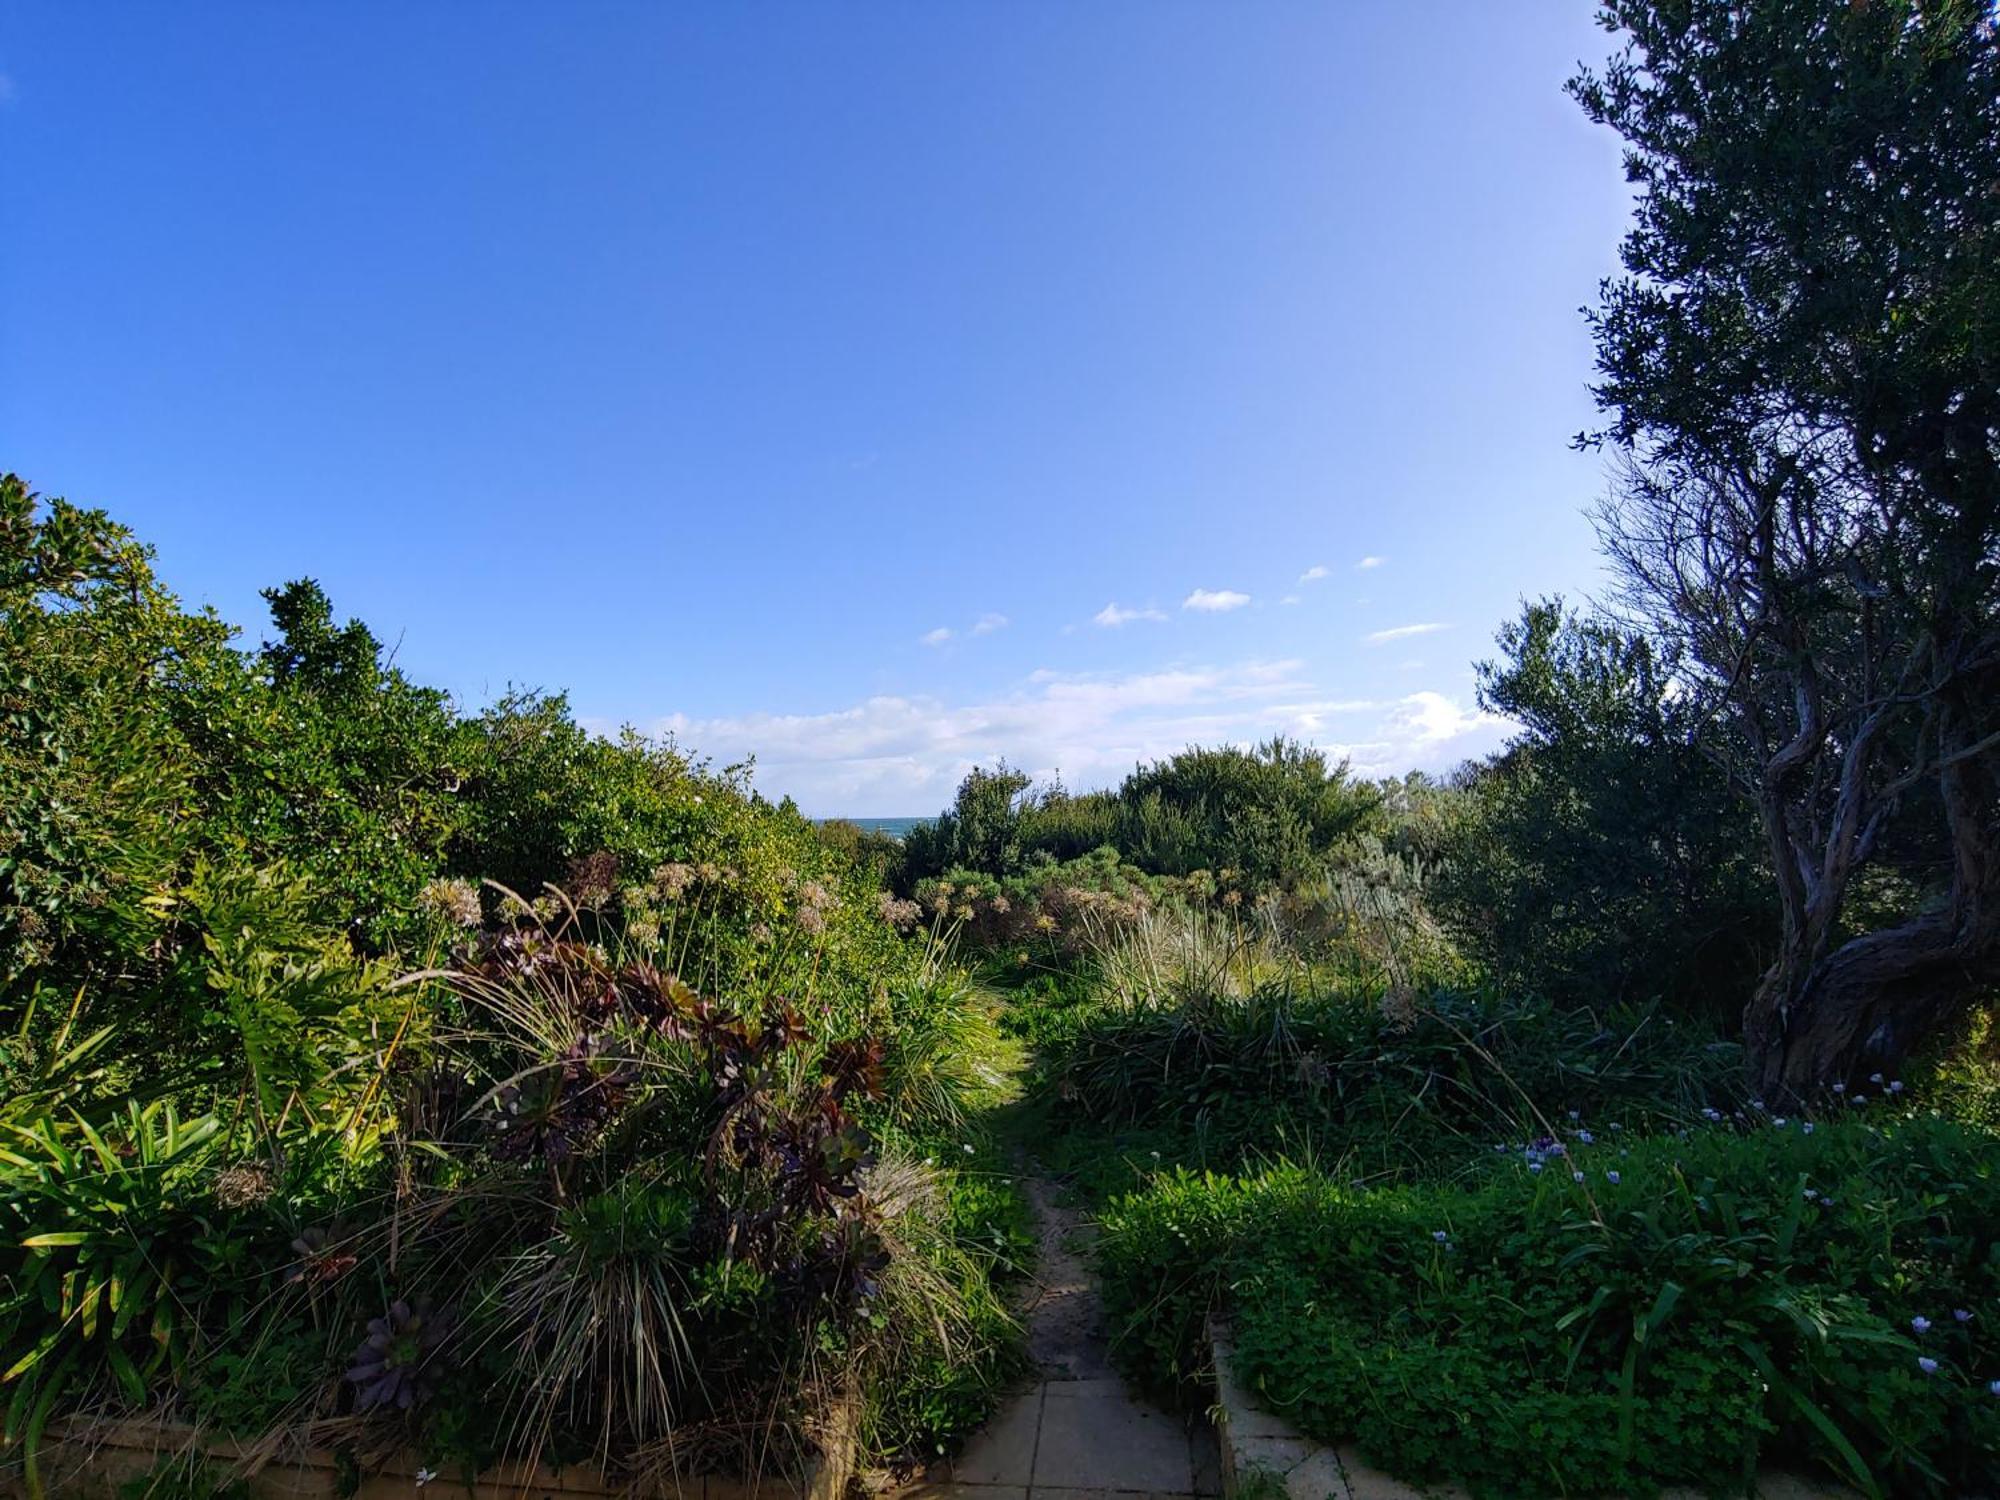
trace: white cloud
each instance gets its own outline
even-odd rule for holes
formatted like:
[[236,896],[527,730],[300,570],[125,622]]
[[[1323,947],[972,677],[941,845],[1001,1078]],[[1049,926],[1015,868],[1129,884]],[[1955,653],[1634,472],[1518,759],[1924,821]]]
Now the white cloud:
[[1316,564],[1309,568],[1299,576],[1298,583],[1302,584],[1326,578],[1329,574],[1329,570],[1324,564]]
[[1094,623],[1103,627],[1116,628],[1135,621],[1163,621],[1168,617],[1161,611],[1154,608],[1124,608],[1114,602],[1108,604],[1092,618]]
[[1251,602],[1249,595],[1231,590],[1210,590],[1203,588],[1196,588],[1183,600],[1182,609],[1206,612],[1227,612],[1243,607]]
[[949,627],[940,626],[924,634],[920,639],[922,644],[932,647],[940,646],[953,639],[954,633]]
[[1428,622],[1401,626],[1375,631],[1364,637],[1368,644],[1381,644],[1397,640],[1444,631],[1450,627],[1444,623]]
[[1300,596],[1293,594],[1289,594],[1282,597],[1279,602],[1284,606],[1293,606],[1301,603]]
[[1496,749],[1516,726],[1505,718],[1474,707],[1468,708],[1442,694],[1429,690],[1412,693],[1389,704],[1371,739],[1346,742],[1323,742],[1326,749],[1347,757],[1356,773],[1368,776],[1398,774],[1411,769],[1438,770]]
[[651,726],[722,765],[754,756],[757,783],[769,796],[793,795],[812,816],[917,815],[943,808],[967,770],[1003,757],[1044,779],[1058,770],[1073,789],[1114,785],[1137,763],[1173,754],[1191,743],[1252,744],[1277,732],[1297,736],[1351,759],[1361,775],[1444,768],[1500,745],[1508,725],[1433,691],[1380,700],[1323,696],[1296,660],[1252,661],[1226,666],[1178,665],[1125,674],[1037,671],[1008,693],[986,701],[952,704],[936,698],[880,695],[831,712],[797,715],[759,713],[698,719],[676,714]]
[[1006,627],[1010,622],[1006,615],[995,612],[989,612],[980,616],[971,628],[971,633],[975,635],[986,635]]
[[1362,557],[1355,565],[1357,570],[1370,570],[1381,567],[1386,561],[1383,557],[1372,555]]

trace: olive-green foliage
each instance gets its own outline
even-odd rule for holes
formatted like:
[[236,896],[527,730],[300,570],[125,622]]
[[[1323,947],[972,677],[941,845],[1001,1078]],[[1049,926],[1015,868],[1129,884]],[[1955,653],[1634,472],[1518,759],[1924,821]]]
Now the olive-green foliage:
[[[358,1386],[341,1378],[374,1318],[449,1327],[405,1300],[428,1297],[463,1318],[464,1337],[412,1388],[413,1416],[372,1438],[479,1461],[513,1440],[570,1459],[662,1432],[657,1398],[670,1389],[698,1421],[689,1460],[750,1459],[847,1379],[866,1386],[882,1442],[931,1448],[979,1417],[1004,1376],[1013,1338],[996,1290],[1023,1253],[1009,1194],[967,1186],[978,1113],[1005,1095],[1011,1062],[986,998],[898,934],[860,852],[667,742],[587,734],[559,698],[517,694],[472,717],[387,664],[375,638],[305,579],[268,592],[273,632],[248,652],[212,616],[187,614],[151,576],[147,552],[103,515],[39,499],[12,476],[0,484],[0,1268],[0,1408],[29,1458],[49,1417],[91,1403],[163,1405],[243,1433],[350,1412]],[[502,939],[521,942],[574,984],[496,1027],[473,989],[421,971]],[[601,1064],[606,953],[640,992],[687,997],[635,1058]],[[831,1106],[819,1068],[868,1081],[867,1130],[936,1164],[876,1180],[864,1130]],[[770,1243],[763,1267],[729,1235],[728,1214]],[[688,1038],[697,1018],[742,1055],[707,1056]],[[550,1113],[511,1148],[506,1105]],[[749,1391],[741,1411],[704,1407],[697,1365],[719,1402]],[[623,1372],[612,1384],[573,1378],[606,1360]],[[561,945],[535,948],[538,918],[566,934]],[[703,1212],[694,1238],[672,1231],[691,1203]]]
[[5,1393],[4,1442],[23,1445],[29,1490],[40,1493],[36,1463],[41,1433],[61,1399],[99,1385],[111,1385],[136,1404],[155,1381],[179,1374],[198,1344],[200,1310],[216,1290],[204,1260],[205,1167],[220,1144],[221,1127],[214,1117],[182,1122],[168,1105],[134,1106],[100,1132],[79,1119],[46,1118],[0,1128],[0,1133],[0,1338],[0,1391]]
[[1358,1442],[1371,1458],[1410,1478],[1459,1481],[1483,1495],[1643,1493],[1674,1482],[1728,1489],[1759,1459],[1820,1468],[1869,1492],[1947,1495],[1981,1491],[2000,1452],[2000,1343],[1990,1313],[2000,1292],[2000,1175],[1990,1134],[1932,1119],[1803,1128],[1764,1119],[1624,1145],[1605,1125],[1567,1127],[1567,1154],[1495,1156],[1482,1186],[1364,1193],[1295,1166],[1247,1180],[1172,1173],[1111,1207],[1101,1245],[1109,1301],[1128,1356],[1153,1379],[1183,1378],[1201,1368],[1203,1317],[1218,1304],[1234,1318],[1235,1372],[1253,1392],[1323,1439]]
[[1370,823],[1378,803],[1373,787],[1349,781],[1344,764],[1330,765],[1320,750],[1276,737],[1250,752],[1233,747],[1195,748],[1135,771],[1120,788],[1121,818],[1120,844],[1138,866],[1162,874],[1187,875],[1198,869],[1233,869],[1253,890],[1292,884],[1324,869],[1331,852]]
[[1506,750],[1466,776],[1428,896],[1466,950],[1501,981],[1573,1006],[1660,999],[1678,1011],[1734,1020],[1772,952],[1776,917],[1762,841],[1753,816],[1698,745],[1698,725],[1666,688],[1666,675],[1647,642],[1549,600],[1529,605],[1499,636],[1504,659],[1479,668],[1482,705],[1521,723],[1522,731]]
[[184,814],[194,794],[194,768],[163,706],[183,677],[211,665],[227,633],[213,618],[184,616],[151,578],[144,550],[103,514],[52,501],[45,508],[17,475],[0,476],[0,994],[34,974],[67,991],[94,973],[117,973],[152,944],[163,924],[148,899],[170,884],[200,832]]
[[[882,885],[902,860],[902,840],[878,829],[867,829],[843,818],[819,821],[815,826],[818,837],[844,861],[852,865],[869,884]],[[796,815],[796,808],[787,797],[780,809]]]
[[1335,850],[1374,822],[1379,798],[1373,788],[1349,779],[1344,765],[1330,765],[1321,751],[1279,737],[1250,751],[1234,747],[1192,748],[1168,759],[1135,769],[1115,793],[1070,794],[1059,784],[1036,791],[1026,775],[1005,765],[973,771],[960,786],[953,807],[906,837],[901,878],[906,887],[957,868],[1003,878],[1039,864],[1077,859],[1102,846],[1115,849],[1119,861],[1152,875],[1184,877],[1222,871],[1254,892],[1295,883],[1324,871]]
[[[310,1097],[323,1109],[358,1094],[376,1080],[375,1063],[399,1036],[408,1043],[421,1036],[424,1021],[415,1015],[417,995],[392,996],[385,964],[358,958],[346,938],[314,925],[309,887],[282,866],[215,865],[199,858],[183,896],[186,920],[200,932],[200,951],[186,954],[208,1002],[180,1019],[179,1049],[191,1071],[182,1083],[248,1099],[265,1132],[285,1109]],[[407,1035],[409,1021],[416,1021],[417,1036]]]
[[1221,944],[1213,957],[1190,968],[1156,956],[1103,960],[1084,986],[1024,991],[1017,1022],[1037,1044],[1037,1086],[1057,1120],[1103,1144],[1135,1131],[1170,1157],[1232,1167],[1281,1151],[1308,1154],[1352,1178],[1378,1182],[1453,1175],[1484,1158],[1496,1141],[1538,1135],[1574,1110],[1598,1116],[1613,1112],[1631,1129],[1668,1128],[1741,1105],[1740,1050],[1702,1025],[1649,1008],[1615,1007],[1592,1013],[1488,990],[1349,988],[1277,949]]
[[12,475],[0,491],[0,971],[11,1020],[38,988],[87,993],[86,1019],[99,1022],[140,1014],[170,1042],[213,1002],[200,915],[188,898],[199,861],[206,889],[242,870],[283,866],[288,926],[262,945],[270,953],[297,943],[300,922],[367,952],[396,947],[414,961],[436,933],[416,898],[442,874],[497,880],[533,900],[547,883],[576,884],[580,863],[613,894],[669,863],[734,867],[756,899],[742,903],[730,941],[790,911],[804,882],[827,886],[825,960],[837,985],[862,995],[902,964],[899,945],[875,913],[872,881],[803,818],[758,799],[739,770],[716,771],[667,745],[628,732],[613,741],[582,730],[561,698],[516,694],[472,718],[384,663],[377,640],[358,622],[339,624],[321,588],[306,579],[267,592],[275,629],[257,652],[238,652],[212,616],[185,614],[152,577],[146,550],[100,513],[40,500]]

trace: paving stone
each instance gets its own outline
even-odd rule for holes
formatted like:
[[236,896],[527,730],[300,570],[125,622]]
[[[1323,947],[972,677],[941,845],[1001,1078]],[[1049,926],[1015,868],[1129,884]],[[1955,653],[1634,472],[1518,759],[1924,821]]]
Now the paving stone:
[[1232,1450],[1233,1466],[1239,1485],[1249,1470],[1260,1470],[1282,1477],[1310,1457],[1319,1445],[1299,1436],[1260,1436],[1244,1437],[1232,1430],[1226,1436]]
[[1045,1400],[1032,1481],[1038,1496],[1048,1488],[1102,1489],[1192,1495],[1192,1466],[1185,1436],[1177,1420],[1134,1400],[1120,1388],[1087,1390]]
[[1321,1447],[1314,1450],[1284,1476],[1284,1484],[1289,1500],[1350,1500],[1350,1488],[1341,1458],[1333,1450]]
[[1024,1488],[1032,1482],[1042,1403],[1042,1388],[1038,1386],[1011,1401],[969,1443],[951,1468],[952,1483],[967,1486],[1016,1486]]
[[1345,1472],[1348,1496],[1353,1500],[1464,1500],[1466,1492],[1454,1486],[1431,1489],[1423,1489],[1396,1478],[1366,1463],[1354,1449],[1340,1449],[1337,1455]]
[[1193,1487],[1195,1495],[1200,1497],[1217,1497],[1223,1494],[1220,1446],[1215,1430],[1209,1423],[1203,1422],[1196,1427],[1189,1439]]
[[1125,1399],[1126,1387],[1122,1379],[1115,1377],[1095,1377],[1076,1379],[1049,1379],[1044,1386],[1045,1394],[1052,1399],[1082,1398],[1101,1399],[1110,1396]]
[[927,1482],[896,1491],[900,1500],[1027,1500],[1028,1491],[1025,1486],[979,1485],[948,1482]]

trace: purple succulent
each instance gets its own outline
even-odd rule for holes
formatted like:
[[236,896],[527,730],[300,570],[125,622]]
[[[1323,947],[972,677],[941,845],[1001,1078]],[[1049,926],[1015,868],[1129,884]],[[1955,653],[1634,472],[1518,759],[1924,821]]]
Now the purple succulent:
[[423,1299],[413,1303],[398,1298],[381,1317],[369,1320],[367,1337],[356,1352],[344,1378],[356,1388],[355,1404],[358,1411],[387,1407],[407,1411],[429,1394],[437,1372],[436,1354],[450,1331],[449,1314],[433,1313]]

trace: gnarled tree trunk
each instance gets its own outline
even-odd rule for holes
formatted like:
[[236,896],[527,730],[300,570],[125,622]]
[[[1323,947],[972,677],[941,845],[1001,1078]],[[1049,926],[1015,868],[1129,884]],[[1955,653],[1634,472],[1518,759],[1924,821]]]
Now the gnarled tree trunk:
[[[1828,934],[1847,881],[1828,891],[1795,883],[1788,892],[1786,931],[1782,951],[1746,1010],[1744,1030],[1752,1082],[1768,1100],[1799,1100],[1837,1083],[1864,1094],[1872,1074],[1894,1075],[1912,1050],[1950,1025],[2000,984],[2000,776],[1996,776],[1993,749],[1982,740],[1942,754],[1935,775],[1951,843],[1951,887],[1945,901],[1904,921],[1828,948]],[[1767,818],[1781,859],[1799,853],[1776,838],[1783,825]],[[1946,722],[1964,722],[1970,715],[1946,715]]]

